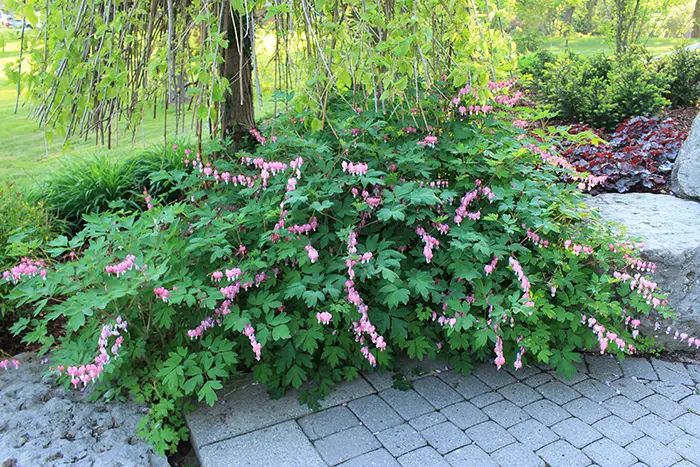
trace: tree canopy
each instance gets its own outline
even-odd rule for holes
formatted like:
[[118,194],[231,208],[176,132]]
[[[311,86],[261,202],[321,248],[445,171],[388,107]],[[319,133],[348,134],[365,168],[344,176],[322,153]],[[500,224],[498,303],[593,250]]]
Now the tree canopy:
[[31,66],[12,70],[11,78],[20,83],[24,98],[34,105],[34,116],[47,131],[67,136],[93,137],[105,144],[125,133],[133,135],[142,120],[157,106],[175,107],[175,117],[166,122],[166,135],[194,124],[198,136],[234,136],[253,124],[253,100],[274,99],[277,105],[291,105],[317,110],[317,117],[308,123],[318,129],[325,124],[324,113],[330,95],[351,101],[369,99],[377,110],[390,112],[415,106],[410,100],[411,91],[429,88],[434,80],[445,77],[456,84],[481,83],[508,73],[514,65],[514,47],[503,27],[504,10],[498,1],[472,0],[466,3],[449,0],[278,0],[270,1],[240,0],[11,0],[9,7],[24,14],[34,25],[41,18],[42,27],[23,44]]

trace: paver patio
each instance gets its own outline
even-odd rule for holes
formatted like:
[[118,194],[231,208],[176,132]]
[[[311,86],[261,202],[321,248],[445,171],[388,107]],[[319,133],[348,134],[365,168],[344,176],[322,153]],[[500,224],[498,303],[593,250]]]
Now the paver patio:
[[417,365],[425,374],[413,378],[412,388],[402,391],[392,388],[391,374],[371,373],[337,387],[323,402],[317,413],[298,403],[294,391],[279,400],[269,400],[264,387],[244,377],[221,392],[215,407],[200,406],[187,417],[195,449],[203,467],[228,466],[450,466],[566,466],[700,466],[700,365],[631,357],[619,363],[610,356],[587,356],[577,375],[571,381],[559,377],[547,367],[528,367],[516,372],[485,364],[476,366],[471,376],[463,377],[434,362],[414,362],[403,364],[406,371]]

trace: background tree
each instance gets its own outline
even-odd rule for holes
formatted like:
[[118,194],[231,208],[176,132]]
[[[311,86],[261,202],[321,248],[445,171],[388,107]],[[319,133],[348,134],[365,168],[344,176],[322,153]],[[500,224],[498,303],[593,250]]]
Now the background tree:
[[95,137],[95,142],[109,146],[126,133],[133,137],[140,123],[152,113],[166,112],[164,139],[194,125],[198,137],[227,138],[237,146],[254,120],[254,94],[262,101],[261,67],[273,62],[272,76],[263,76],[262,83],[273,82],[265,92],[268,99],[275,95],[276,105],[295,105],[316,110],[318,115],[308,123],[319,128],[324,125],[324,111],[332,94],[352,102],[352,94],[369,96],[375,108],[387,113],[414,106],[406,99],[406,89],[428,86],[443,75],[460,85],[469,82],[486,82],[513,62],[513,47],[502,29],[503,9],[488,0],[471,0],[468,7],[438,0],[315,0],[266,1],[256,0],[80,0],[80,4],[66,0],[11,0],[13,10],[42,11],[43,27],[26,45],[30,66],[12,74],[22,86],[24,98],[34,105],[34,117],[47,132],[83,138]]

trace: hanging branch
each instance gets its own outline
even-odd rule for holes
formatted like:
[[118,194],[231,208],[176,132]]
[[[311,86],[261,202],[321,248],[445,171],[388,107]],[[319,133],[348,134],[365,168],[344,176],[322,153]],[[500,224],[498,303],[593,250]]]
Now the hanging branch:
[[[21,76],[24,46],[24,39],[25,33],[26,19],[27,18],[23,17],[21,34],[20,47],[19,61],[18,68],[18,74]],[[19,101],[21,89],[21,80],[18,79],[17,84],[17,93],[14,111],[15,115],[18,111]]]

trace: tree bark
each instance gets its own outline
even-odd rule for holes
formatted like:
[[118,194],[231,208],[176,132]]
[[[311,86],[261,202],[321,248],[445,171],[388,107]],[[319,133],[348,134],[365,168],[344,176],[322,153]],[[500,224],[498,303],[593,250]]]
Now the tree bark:
[[693,21],[692,38],[700,38],[700,0],[696,0],[693,15]]
[[241,143],[249,128],[254,125],[254,102],[252,86],[252,67],[251,40],[252,28],[249,23],[253,18],[239,13],[232,9],[228,6],[229,13],[224,15],[223,31],[228,42],[228,47],[222,50],[223,62],[220,69],[221,75],[228,80],[230,90],[225,93],[225,99],[221,111],[221,122],[222,138],[231,138],[235,150],[241,147]]
[[598,0],[588,0],[586,4],[586,13],[583,30],[584,33],[587,34],[591,33],[593,30],[593,18],[597,1]]

